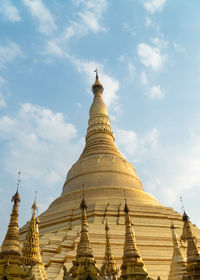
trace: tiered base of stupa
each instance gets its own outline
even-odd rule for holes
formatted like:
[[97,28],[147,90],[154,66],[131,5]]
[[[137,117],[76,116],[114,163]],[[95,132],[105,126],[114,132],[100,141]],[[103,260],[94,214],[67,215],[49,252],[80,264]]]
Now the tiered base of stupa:
[[[150,276],[156,279],[159,275],[162,280],[167,280],[171,262],[173,249],[170,226],[172,220],[176,228],[178,237],[180,236],[182,228],[182,216],[170,208],[163,206],[152,197],[143,191],[131,189],[126,189],[126,193],[131,216],[133,220],[137,246]],[[50,205],[49,209],[40,216],[40,235],[41,233],[40,243],[42,250],[43,261],[46,265],[48,278],[51,280],[61,280],[63,276],[63,263],[69,269],[72,265],[72,260],[74,260],[76,255],[76,250],[79,239],[81,209],[80,211],[80,202],[82,198],[82,192],[78,191],[73,193],[64,195],[57,199]],[[107,218],[110,230],[112,253],[116,260],[119,270],[122,262],[125,229],[124,224],[124,194],[122,189],[112,188],[90,189],[85,191],[85,197],[88,207],[88,214],[89,232],[90,240],[97,265],[100,269],[105,253],[105,222]],[[200,231],[194,226],[194,231],[200,238]],[[21,230],[21,240],[23,240],[25,228]],[[98,201],[95,200],[98,196]]]

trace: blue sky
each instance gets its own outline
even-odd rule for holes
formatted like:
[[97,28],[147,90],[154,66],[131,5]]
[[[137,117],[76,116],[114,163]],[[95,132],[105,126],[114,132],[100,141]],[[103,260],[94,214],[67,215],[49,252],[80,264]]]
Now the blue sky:
[[200,1],[174,0],[58,0],[23,0],[19,1],[5,0],[0,2],[0,179],[0,210],[2,215],[0,231],[1,241],[5,233],[12,205],[10,200],[16,189],[18,171],[21,170],[21,185],[20,226],[30,218],[32,202],[36,191],[38,199],[40,213],[45,210],[51,201],[60,195],[67,171],[77,159],[83,147],[88,118],[88,111],[92,101],[91,86],[94,80],[94,69],[98,67],[100,79],[104,86],[104,99],[107,104],[117,144],[124,155],[135,167],[146,191],[152,194],[162,203],[181,211],[180,197],[182,195],[185,207],[193,222],[200,226],[199,212],[200,156],[200,53],[199,49],[200,39]]

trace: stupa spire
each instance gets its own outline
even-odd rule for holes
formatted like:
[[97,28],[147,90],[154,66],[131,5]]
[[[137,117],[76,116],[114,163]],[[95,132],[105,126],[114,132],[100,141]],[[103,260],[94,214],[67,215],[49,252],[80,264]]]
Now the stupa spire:
[[96,262],[95,262],[90,242],[89,241],[88,230],[87,215],[86,210],[87,212],[87,206],[84,197],[84,190],[83,193],[83,198],[81,202],[80,207],[82,211],[81,220],[81,227],[80,240],[77,247],[77,252],[76,259],[77,260],[73,261],[73,265],[68,272],[67,269],[64,265],[63,267],[64,273],[63,280],[67,280],[72,278],[71,277],[75,280],[90,279],[96,280],[100,280],[100,272],[96,266]]
[[197,280],[195,279],[200,279],[200,255],[198,251],[197,245],[197,241],[194,235],[193,234],[189,218],[185,211],[184,212],[183,217],[184,227],[183,225],[183,230],[181,238],[182,241],[187,241],[187,265],[186,269],[187,271],[187,275],[188,279],[192,279]]
[[131,220],[129,213],[129,209],[128,207],[126,197],[125,199],[125,205],[124,209],[125,215],[125,228],[126,226],[125,232],[125,236],[124,253],[124,258],[135,257],[135,258],[139,258],[140,257],[138,249],[136,245],[135,239],[135,235],[132,227]]
[[183,254],[181,250],[178,242],[177,237],[175,230],[174,224],[172,222],[170,228],[171,228],[173,244],[173,253],[172,260],[169,273],[168,280],[172,280],[176,279],[177,280],[181,280],[183,279],[183,275],[186,275],[186,262],[184,258]]
[[129,213],[129,209],[127,203],[126,196],[125,199],[125,205],[124,209],[125,215],[125,239],[124,248],[123,261],[121,267],[121,275],[120,279],[125,280],[126,279],[132,280],[143,279],[145,280],[150,278],[144,267],[144,264],[140,256],[139,250],[138,249],[136,245],[135,236],[132,226],[131,219]]
[[106,234],[106,245],[104,261],[101,269],[101,273],[106,276],[111,277],[115,277],[115,276],[117,273],[116,263],[112,254],[111,249],[110,239],[108,223],[107,224],[107,219],[106,222],[105,228]]
[[36,196],[33,204],[31,208],[32,208],[32,216],[30,221],[28,230],[26,236],[26,240],[24,243],[23,253],[24,257],[24,263],[29,266],[30,266],[32,275],[33,275],[35,280],[48,280],[48,278],[45,270],[45,266],[43,262],[42,261],[41,252],[40,254],[39,235],[39,226],[38,228],[39,220],[37,215],[36,217],[36,211],[37,213],[38,209],[36,201]]
[[24,260],[25,264],[28,265],[32,266],[38,263],[42,263],[42,260],[40,252],[39,241],[39,234],[37,221],[36,214],[37,209],[36,198],[32,206],[32,216],[30,221],[29,226],[26,237],[26,241],[24,243],[24,250],[23,248]]
[[[20,200],[20,197],[18,191],[18,186],[15,194],[12,198],[13,205],[12,212],[10,217],[10,221],[9,223],[7,232],[4,240],[1,247],[1,255],[18,255],[19,257],[20,253],[19,239],[18,234],[19,236],[18,227],[18,208]],[[19,183],[19,178],[18,181]]]
[[103,100],[102,95],[104,89],[103,86],[99,80],[98,70],[95,70],[96,74],[95,81],[92,86],[92,90],[94,95],[93,102],[90,108],[89,115],[89,119],[87,132],[86,139],[86,145],[82,154],[80,158],[83,158],[89,155],[99,154],[100,153],[117,155],[121,155],[115,144],[114,140],[114,136],[110,125],[110,121],[108,115],[108,110]]
[[81,202],[80,207],[82,212],[81,221],[81,227],[80,240],[77,249],[77,258],[82,257],[88,257],[93,258],[93,254],[91,246],[89,240],[88,230],[87,215],[87,206],[83,195],[83,198]]
[[188,215],[187,215],[185,211],[184,212],[183,217],[184,227],[183,225],[183,230],[181,238],[182,241],[187,241],[187,262],[189,263],[194,261],[195,260],[200,260],[200,256],[198,251],[196,239],[194,235],[193,234],[191,226]]

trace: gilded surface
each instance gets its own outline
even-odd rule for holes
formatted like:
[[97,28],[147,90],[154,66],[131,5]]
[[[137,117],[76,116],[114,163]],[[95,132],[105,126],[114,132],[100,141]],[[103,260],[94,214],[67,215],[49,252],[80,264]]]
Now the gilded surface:
[[101,272],[104,276],[108,276],[111,278],[109,279],[115,278],[118,272],[116,265],[116,263],[112,254],[110,240],[109,229],[107,221],[106,222],[105,230],[106,232],[106,245],[104,261],[101,268]]
[[63,280],[67,280],[73,278],[73,280],[86,280],[84,279],[90,280],[94,279],[95,280],[100,279],[100,271],[97,269],[92,250],[91,245],[89,241],[88,231],[87,214],[86,212],[87,208],[86,204],[84,199],[83,199],[80,207],[82,211],[81,221],[81,225],[80,240],[77,247],[77,251],[76,260],[74,261],[72,266],[68,272],[67,269],[64,265],[63,267],[64,273]]
[[[111,127],[107,109],[102,99],[103,87],[98,78],[93,86],[94,99],[90,111],[88,129],[86,137],[86,144],[83,152],[77,161],[68,172],[61,196],[51,203],[49,207],[40,217],[40,244],[42,251],[43,261],[46,263],[48,279],[53,280],[60,280],[63,276],[62,267],[64,263],[69,270],[72,262],[76,259],[76,251],[79,240],[79,231],[82,212],[78,206],[82,197],[82,186],[84,183],[85,189],[85,197],[87,197],[87,211],[90,241],[97,265],[100,269],[104,260],[105,252],[105,226],[103,221],[105,217],[105,210],[108,221],[110,230],[112,253],[115,258],[118,268],[122,263],[122,259],[124,244],[124,236],[125,232],[124,223],[124,214],[123,210],[124,202],[124,196],[122,188],[126,190],[126,194],[129,200],[130,216],[134,218],[134,227],[138,248],[149,273],[157,280],[158,274],[162,280],[167,280],[169,273],[173,248],[170,226],[172,219],[177,227],[176,231],[179,236],[182,226],[182,216],[170,208],[165,207],[161,204],[152,196],[144,191],[140,180],[133,165],[126,160],[121,154],[116,146]],[[22,228],[20,237],[22,242],[24,242],[27,226]],[[194,227],[196,233],[200,238],[200,231]],[[185,255],[185,248],[183,252]]]
[[20,255],[19,247],[18,228],[18,206],[20,201],[20,197],[18,192],[18,190],[12,198],[13,204],[12,214],[11,212],[11,214],[7,232],[5,238],[1,247],[1,255],[4,254]]
[[197,245],[197,241],[193,233],[189,219],[189,218],[185,212],[184,211],[183,217],[184,227],[183,225],[183,230],[181,238],[182,241],[187,241],[187,265],[186,270],[187,268],[187,274],[188,280],[199,280],[200,278],[200,255],[198,251]]
[[125,239],[124,248],[123,261],[121,267],[121,274],[120,279],[125,280],[145,280],[150,279],[150,278],[144,267],[144,264],[140,256],[138,249],[136,245],[135,236],[133,231],[130,217],[129,213],[129,209],[127,205],[127,203],[125,203],[125,209],[124,207],[125,217]]
[[186,275],[186,262],[184,258],[183,254],[181,250],[178,242],[177,237],[173,223],[171,225],[172,236],[173,244],[173,253],[172,258],[169,275],[168,280],[182,280],[184,275]]

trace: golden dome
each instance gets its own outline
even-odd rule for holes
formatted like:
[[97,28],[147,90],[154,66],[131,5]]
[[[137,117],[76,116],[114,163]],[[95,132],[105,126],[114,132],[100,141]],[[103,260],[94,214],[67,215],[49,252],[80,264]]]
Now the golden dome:
[[[146,193],[144,191],[140,180],[133,165],[126,160],[119,151],[115,143],[114,137],[111,126],[107,108],[102,98],[103,86],[99,81],[98,74],[96,74],[96,80],[92,87],[94,98],[90,110],[88,126],[86,138],[86,143],[83,151],[79,159],[71,168],[68,172],[61,197],[67,194],[71,194],[75,192],[80,192],[84,184],[86,192],[90,191],[90,196],[94,195],[95,190],[99,192],[98,201],[105,200],[105,191],[111,189],[119,190],[119,196],[121,196],[122,187],[130,191],[135,190],[136,191],[133,197],[134,200],[138,200],[148,204],[152,203],[157,205],[161,205],[153,197]],[[59,199],[55,201],[56,204],[61,202]]]

